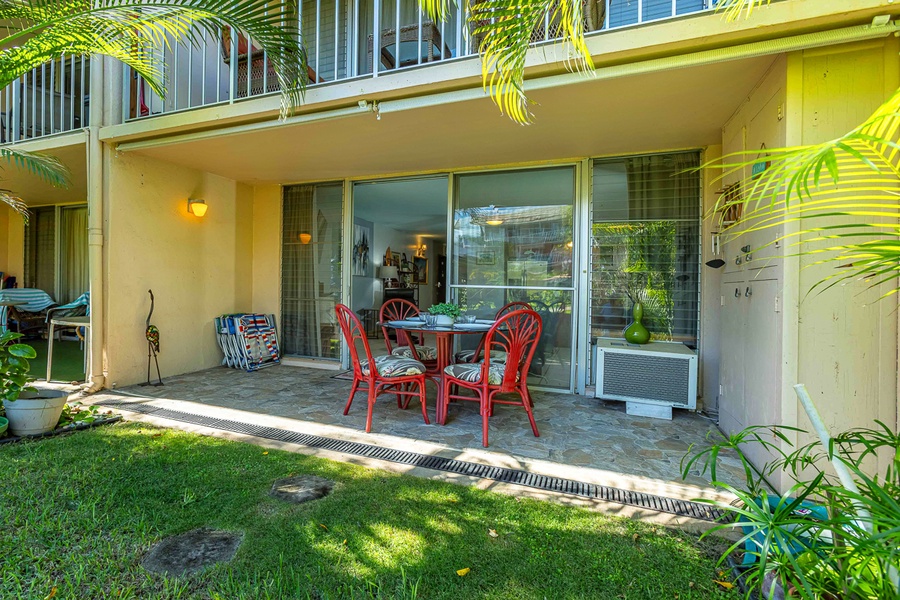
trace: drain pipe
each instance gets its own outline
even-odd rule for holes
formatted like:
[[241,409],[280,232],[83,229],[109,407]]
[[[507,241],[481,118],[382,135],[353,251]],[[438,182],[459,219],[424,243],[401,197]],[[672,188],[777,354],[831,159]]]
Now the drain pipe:
[[[105,383],[104,361],[105,319],[103,308],[104,304],[103,237],[104,208],[103,195],[103,146],[99,136],[99,132],[103,117],[103,93],[96,93],[92,95],[86,154],[88,217],[88,255],[90,286],[90,357],[87,384],[81,389],[86,393],[93,393],[103,388]],[[103,57],[91,57],[90,88],[99,92],[103,90]]]

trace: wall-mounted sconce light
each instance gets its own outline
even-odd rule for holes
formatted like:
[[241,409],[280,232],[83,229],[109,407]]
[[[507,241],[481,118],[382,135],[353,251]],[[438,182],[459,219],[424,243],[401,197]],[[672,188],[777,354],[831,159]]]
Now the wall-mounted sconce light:
[[573,241],[570,241],[566,243],[566,247],[571,249],[572,247],[573,249]]
[[299,233],[299,239],[303,245],[311,243],[310,242],[312,237],[311,234],[303,232],[305,233]]
[[206,214],[208,207],[204,200],[200,199],[188,199],[187,209],[189,213],[193,214],[198,217],[202,217]]
[[491,209],[491,213],[485,221],[487,225],[493,226],[497,226],[502,225],[503,221],[500,217],[499,212],[495,206],[491,205],[489,208]]

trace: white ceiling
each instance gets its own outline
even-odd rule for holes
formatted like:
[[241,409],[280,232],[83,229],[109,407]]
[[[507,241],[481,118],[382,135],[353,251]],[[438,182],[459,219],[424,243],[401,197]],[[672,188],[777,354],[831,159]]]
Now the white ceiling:
[[505,164],[698,147],[721,142],[721,128],[762,77],[776,57],[760,57],[645,75],[602,80],[585,77],[586,82],[533,92],[535,124],[520,127],[501,114],[488,98],[383,114],[380,120],[370,113],[329,120],[303,123],[220,137],[181,142],[132,151],[250,183],[284,183],[418,173]]

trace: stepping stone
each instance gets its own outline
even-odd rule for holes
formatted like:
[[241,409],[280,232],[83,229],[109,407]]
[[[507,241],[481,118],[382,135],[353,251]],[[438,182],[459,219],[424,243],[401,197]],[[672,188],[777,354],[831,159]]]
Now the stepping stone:
[[242,540],[242,534],[231,532],[202,528],[167,538],[156,544],[142,561],[142,566],[149,571],[177,576],[189,574],[199,571],[208,566],[218,563],[225,563],[232,560]]
[[333,490],[335,482],[324,478],[308,475],[292,477],[276,480],[269,494],[271,496],[286,502],[298,504],[318,499],[329,495]]

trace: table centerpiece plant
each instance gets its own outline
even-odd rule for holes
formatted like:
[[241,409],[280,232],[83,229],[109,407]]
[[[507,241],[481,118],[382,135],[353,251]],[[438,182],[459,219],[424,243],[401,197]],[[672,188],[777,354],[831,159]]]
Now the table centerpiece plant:
[[456,318],[460,315],[461,311],[458,305],[451,303],[440,303],[432,306],[428,309],[428,313],[437,317],[435,325],[440,326],[452,326],[455,322]]

